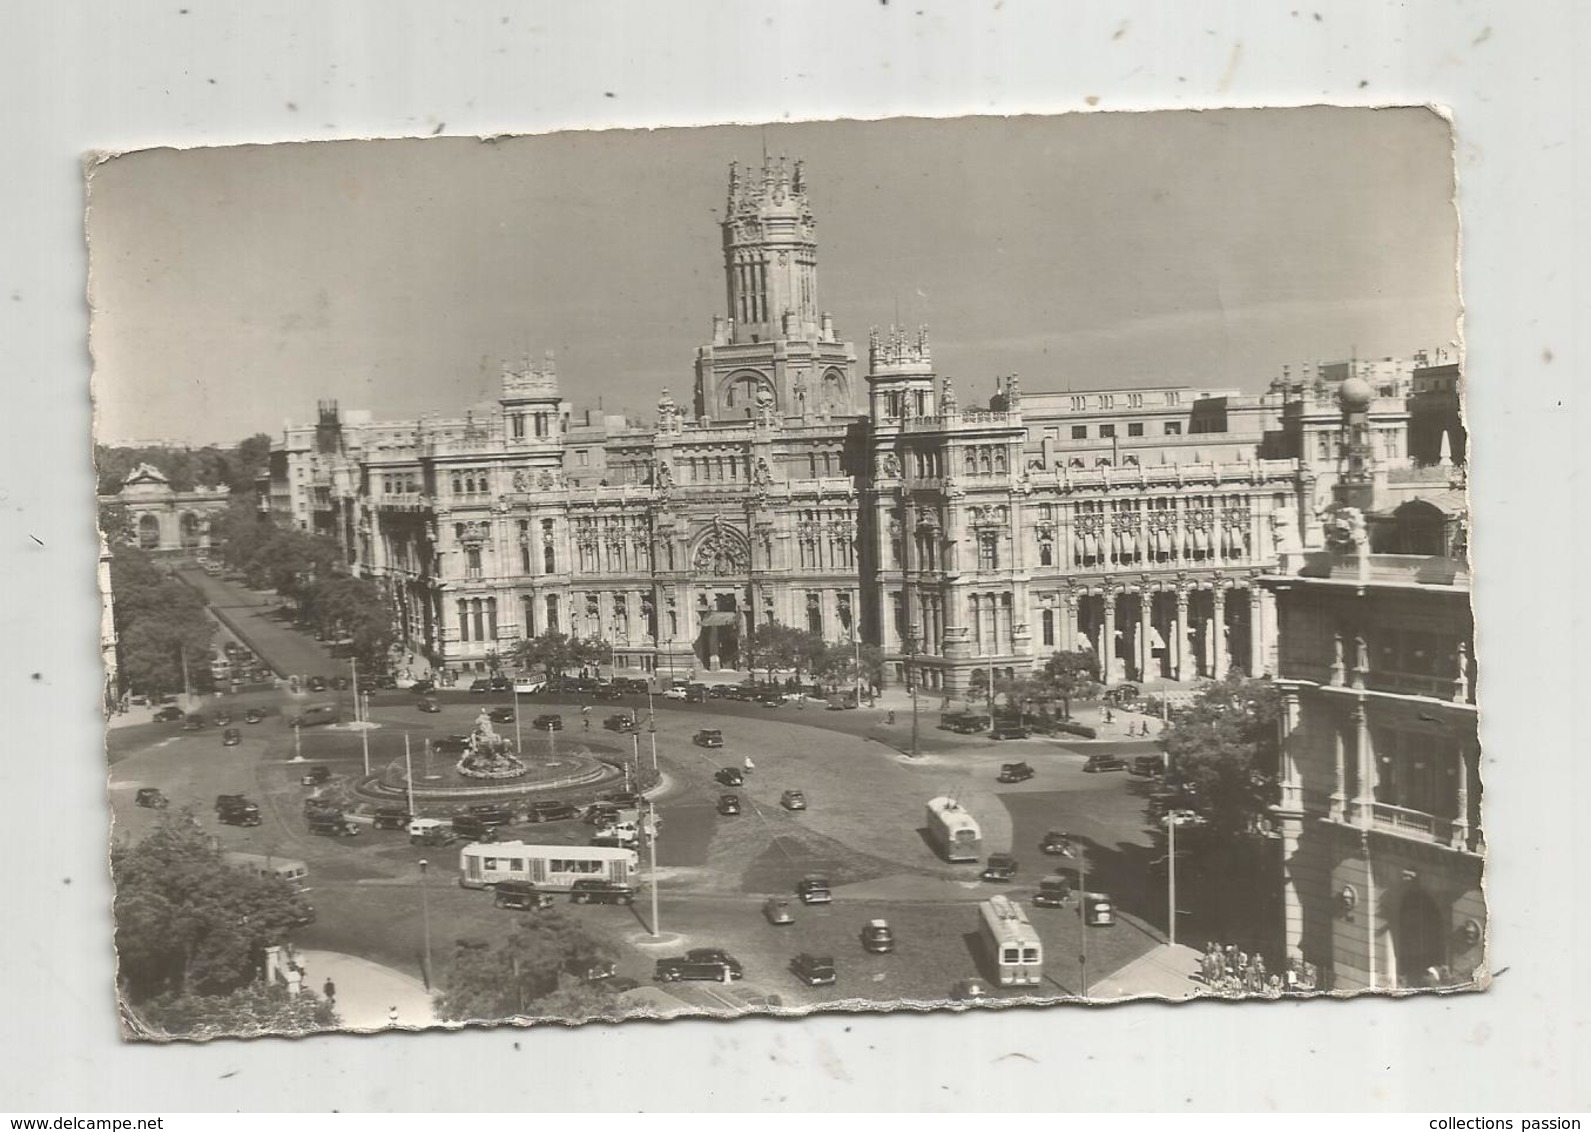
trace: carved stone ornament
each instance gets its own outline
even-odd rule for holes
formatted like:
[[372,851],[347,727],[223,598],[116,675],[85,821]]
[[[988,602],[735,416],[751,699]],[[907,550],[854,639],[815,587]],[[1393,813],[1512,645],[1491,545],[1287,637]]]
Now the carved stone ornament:
[[886,479],[900,478],[901,473],[901,466],[898,457],[893,453],[885,453],[878,457],[876,466],[879,478]]
[[531,479],[528,472],[523,469],[514,470],[512,480],[514,492],[525,493],[531,491]]
[[483,544],[489,538],[489,527],[487,523],[479,521],[469,521],[465,525],[459,540],[468,547],[477,547]]
[[749,569],[748,545],[743,535],[719,520],[715,519],[697,545],[694,560],[694,568],[697,573],[713,576],[733,576],[747,573]]

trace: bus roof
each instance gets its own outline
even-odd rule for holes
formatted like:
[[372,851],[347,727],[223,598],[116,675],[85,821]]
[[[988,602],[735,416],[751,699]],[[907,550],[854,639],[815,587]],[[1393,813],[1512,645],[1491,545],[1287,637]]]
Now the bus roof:
[[263,866],[276,870],[287,868],[308,869],[304,861],[279,855],[271,855],[232,851],[226,851],[223,859],[230,864]]
[[997,895],[981,903],[980,910],[984,922],[994,936],[1000,939],[1017,940],[1037,937],[1021,905],[1004,895]]
[[522,855],[528,858],[581,858],[593,860],[637,860],[639,854],[633,849],[607,846],[539,845],[516,841],[488,843],[472,843],[461,848],[461,859],[465,856],[505,856]]

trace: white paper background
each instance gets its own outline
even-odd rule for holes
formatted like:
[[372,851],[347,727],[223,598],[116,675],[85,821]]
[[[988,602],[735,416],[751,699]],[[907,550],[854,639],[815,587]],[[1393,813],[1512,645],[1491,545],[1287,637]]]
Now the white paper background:
[[[1584,255],[1583,190],[1584,18],[1568,0],[1504,3],[1110,4],[880,2],[632,4],[257,3],[16,1],[0,18],[0,122],[10,149],[0,171],[0,370],[5,380],[0,678],[11,739],[0,759],[8,817],[0,1107],[23,1111],[1005,1108],[1011,1109],[1591,1109],[1584,757],[1573,641],[1584,635],[1584,515],[1571,469],[1577,428],[1576,261]],[[633,1024],[621,1028],[124,1047],[115,1026],[96,708],[98,684],[79,155],[85,150],[335,137],[459,134],[822,117],[1075,110],[1097,97],[1099,108],[1432,101],[1452,107],[1459,127],[1481,662],[1496,987],[1485,996],[1332,1005],[1137,1007],[952,1017],[833,1017],[799,1022]]]

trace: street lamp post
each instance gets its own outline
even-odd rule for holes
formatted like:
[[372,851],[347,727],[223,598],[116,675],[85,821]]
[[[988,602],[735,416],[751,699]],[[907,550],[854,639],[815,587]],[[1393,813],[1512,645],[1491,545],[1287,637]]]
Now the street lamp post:
[[[366,726],[360,729],[363,759],[363,769],[364,775],[368,777],[370,773],[369,728]],[[366,721],[368,724],[368,717]]]
[[650,935],[655,938],[660,935],[656,844],[657,832],[656,805],[648,801],[648,811],[646,823],[646,830],[649,852],[649,873],[651,909]]
[[915,659],[917,655],[919,627],[914,623],[909,630],[906,642],[908,662],[907,669],[907,679],[912,698],[912,711],[911,758],[920,758],[919,725],[918,675]]
[[418,861],[421,879],[423,928],[424,936],[424,984],[429,991],[432,987],[432,961],[428,895],[427,872],[428,861],[423,858]]

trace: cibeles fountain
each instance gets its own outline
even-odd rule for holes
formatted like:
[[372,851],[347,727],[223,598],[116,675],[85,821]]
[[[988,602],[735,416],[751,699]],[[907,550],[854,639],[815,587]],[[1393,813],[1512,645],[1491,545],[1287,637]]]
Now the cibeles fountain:
[[521,744],[499,733],[484,708],[478,715],[458,757],[451,765],[438,759],[438,752],[429,743],[360,782],[352,791],[362,801],[378,805],[397,805],[413,801],[413,809],[422,813],[453,811],[467,803],[494,803],[512,807],[551,797],[561,801],[579,801],[608,789],[643,789],[653,776],[639,765],[635,749],[612,746],[583,734],[579,740],[542,729],[527,731]]

